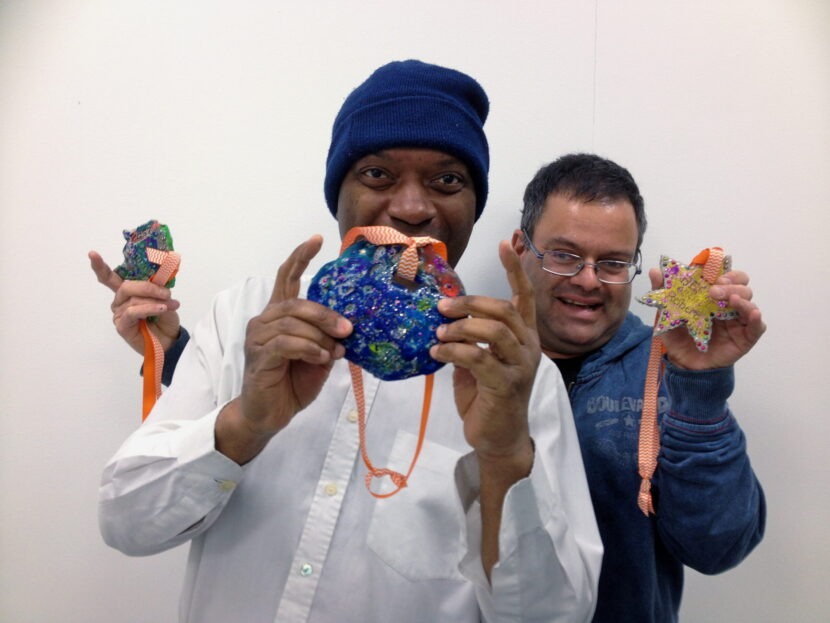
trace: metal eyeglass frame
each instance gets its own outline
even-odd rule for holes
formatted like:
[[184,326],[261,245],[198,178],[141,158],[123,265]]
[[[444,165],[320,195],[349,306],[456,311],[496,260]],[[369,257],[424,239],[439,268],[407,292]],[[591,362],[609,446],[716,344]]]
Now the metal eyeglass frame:
[[[553,253],[553,251],[540,252],[532,242],[527,231],[522,229],[527,244],[532,253],[541,261],[542,269],[547,272],[558,276],[571,277],[578,275],[587,265],[593,268],[598,281],[611,285],[622,285],[629,284],[642,272],[641,263],[642,259],[640,249],[637,250],[633,261],[625,262],[618,260],[600,260],[595,263],[588,263],[579,255],[563,251],[557,251],[555,252],[572,257],[578,260],[577,268],[573,271],[568,273],[557,272],[546,267],[544,261],[544,257],[549,253]],[[601,270],[609,261],[618,264],[626,264],[630,267],[636,268],[634,274],[629,277],[627,281],[608,281],[602,275]]]

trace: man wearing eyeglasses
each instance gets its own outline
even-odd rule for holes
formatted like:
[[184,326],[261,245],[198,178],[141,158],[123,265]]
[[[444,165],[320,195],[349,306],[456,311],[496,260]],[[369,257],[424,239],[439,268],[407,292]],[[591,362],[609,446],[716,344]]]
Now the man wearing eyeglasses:
[[[646,226],[643,200],[631,173],[613,162],[591,154],[571,154],[542,167],[526,188],[520,229],[515,231],[511,240],[535,289],[538,328],[543,352],[558,365],[568,390],[604,549],[595,622],[636,623],[677,621],[685,565],[707,574],[719,573],[740,563],[764,536],[765,498],[747,456],[744,436],[726,402],[734,386],[733,364],[750,350],[766,329],[743,272],[733,271],[721,277],[710,291],[711,297],[728,302],[738,313],[738,319],[716,322],[707,353],[699,353],[687,331],[670,331],[663,336],[666,349],[665,370],[658,401],[661,449],[652,485],[656,515],[645,516],[636,503],[640,482],[637,459],[640,415],[653,330],[629,311],[633,279],[641,272],[640,248]],[[653,288],[662,287],[660,270],[649,271]]]

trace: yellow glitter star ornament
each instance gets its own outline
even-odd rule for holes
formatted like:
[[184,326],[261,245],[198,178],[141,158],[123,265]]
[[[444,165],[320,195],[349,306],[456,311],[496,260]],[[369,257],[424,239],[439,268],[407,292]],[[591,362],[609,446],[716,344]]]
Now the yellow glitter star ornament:
[[715,248],[703,250],[688,266],[666,256],[661,257],[660,263],[664,288],[651,291],[638,299],[641,303],[661,309],[655,321],[654,332],[656,336],[685,325],[695,342],[697,349],[706,353],[711,336],[713,320],[723,320],[737,318],[737,313],[724,301],[716,301],[709,296],[709,289],[718,277],[730,270],[731,260],[730,256],[724,256],[719,248]]

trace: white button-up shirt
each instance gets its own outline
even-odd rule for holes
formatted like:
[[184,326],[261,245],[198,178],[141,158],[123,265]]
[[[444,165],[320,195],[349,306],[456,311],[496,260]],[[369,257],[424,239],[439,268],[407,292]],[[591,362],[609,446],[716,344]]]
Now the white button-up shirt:
[[[247,320],[263,311],[272,290],[272,280],[250,279],[241,287],[219,294],[207,319],[197,325],[178,365],[174,380],[144,424],[125,442],[105,468],[100,493],[99,515],[102,533],[109,544],[131,555],[153,554],[188,541],[192,542],[180,607],[180,621],[198,623],[301,621],[373,622],[588,621],[593,611],[602,552],[566,392],[556,367],[543,356],[530,404],[530,430],[535,442],[535,459],[531,475],[515,484],[505,498],[499,537],[500,557],[487,582],[480,555],[481,521],[477,497],[478,469],[454,405],[451,365],[437,371],[426,440],[407,487],[391,498],[378,500],[365,489],[355,405],[347,363],[337,361],[319,397],[282,430],[254,460],[242,467],[215,450],[214,427],[219,409],[241,392],[244,359],[243,350]],[[424,389],[424,377],[384,383],[364,372],[367,417],[366,446],[373,464],[406,473],[416,447]]]

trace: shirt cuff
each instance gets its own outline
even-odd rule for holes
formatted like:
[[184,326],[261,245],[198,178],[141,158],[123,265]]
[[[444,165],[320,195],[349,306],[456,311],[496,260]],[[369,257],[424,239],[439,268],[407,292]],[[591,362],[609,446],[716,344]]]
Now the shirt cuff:
[[667,362],[663,381],[671,402],[669,416],[671,420],[670,424],[682,428],[696,429],[700,427],[719,426],[730,416],[726,401],[734,389],[734,370],[733,366],[704,370],[691,370],[678,368]]
[[[558,498],[550,484],[538,455],[535,451],[531,474],[513,484],[508,491],[503,502],[499,538],[500,561],[508,560],[518,548],[521,537],[532,532],[546,529],[541,517],[551,518],[555,515],[553,508],[558,502]],[[460,459],[456,468],[456,485],[466,517],[467,535],[467,552],[460,565],[462,574],[477,582],[489,583],[484,573],[480,550],[482,531],[480,506],[478,500],[480,484],[478,463],[474,453],[469,453]]]
[[180,329],[179,335],[176,340],[164,354],[164,361],[161,378],[162,385],[169,386],[172,381],[173,375],[179,359],[190,338],[188,331],[182,326]]
[[[191,336],[184,327],[180,327],[179,335],[176,340],[164,354],[164,359],[161,377],[161,383],[165,386],[169,386],[172,381],[173,375],[179,359]],[[143,363],[140,368],[140,377],[144,374]]]

